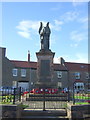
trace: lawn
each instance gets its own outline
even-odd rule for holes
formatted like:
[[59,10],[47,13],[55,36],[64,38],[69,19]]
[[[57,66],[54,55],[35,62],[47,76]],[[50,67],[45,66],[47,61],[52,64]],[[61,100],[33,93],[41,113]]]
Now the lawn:
[[76,102],[75,105],[81,105],[90,104],[88,102]]
[[77,99],[79,99],[90,100],[90,94],[75,94],[74,98]]
[[3,104],[13,104],[13,100],[14,96],[12,95],[9,95],[5,96],[0,96],[0,103]]

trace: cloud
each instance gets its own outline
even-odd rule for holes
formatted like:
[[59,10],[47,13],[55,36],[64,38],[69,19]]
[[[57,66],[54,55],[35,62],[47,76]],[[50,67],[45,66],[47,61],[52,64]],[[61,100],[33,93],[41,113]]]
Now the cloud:
[[39,27],[40,22],[38,21],[25,20],[21,21],[20,21],[18,26],[15,27],[20,31],[16,32],[21,36],[27,39],[32,39],[32,37],[30,37],[34,34],[32,33],[37,33],[37,31]]
[[[72,4],[74,7],[80,6],[86,4],[84,3],[86,0],[73,0]],[[88,1],[88,0],[87,1]]]
[[73,44],[70,44],[71,47],[78,47],[79,44],[77,43]]
[[64,15],[63,15],[59,18],[65,22],[70,22],[76,20],[77,20],[77,19],[79,15],[79,11],[71,11],[64,13]]
[[38,21],[25,20],[21,21],[20,21],[18,26],[15,27],[18,28],[20,30],[29,31],[29,29],[37,30],[38,27],[40,22]]
[[84,18],[80,18],[79,21],[83,23],[88,23],[88,17],[82,17]]
[[[70,55],[62,55],[63,59],[67,62],[71,62],[82,63],[88,63],[88,54],[84,53],[76,53],[73,57]],[[59,58],[60,58],[60,57],[59,56]]]
[[87,29],[88,29],[88,17],[82,17],[84,18],[79,18],[78,21],[80,23],[82,23],[82,28]]
[[56,63],[59,63],[60,65],[60,57],[54,57],[54,61],[52,62]]
[[82,40],[86,39],[86,35],[77,31],[72,31],[70,34],[71,41],[72,40],[78,42],[82,41]]
[[85,33],[82,32],[82,33],[78,31],[72,31],[70,34],[70,39],[72,40],[72,44],[71,42],[70,47],[71,47],[75,48],[79,46],[82,41],[86,41],[87,43],[88,37],[87,33],[83,32]]
[[57,11],[61,9],[62,7],[62,5],[61,4],[57,4],[57,5],[49,9],[52,11]]
[[63,21],[58,20],[54,20],[56,26],[62,25],[63,23]]
[[58,20],[55,19],[53,24],[51,24],[51,29],[56,31],[60,31],[61,30],[61,26],[65,23],[62,22],[64,21]]
[[18,34],[23,37],[29,39],[30,39],[30,35],[29,32],[22,31],[18,31]]
[[76,58],[75,62],[82,63],[88,63],[88,55],[86,54],[81,53],[77,53],[76,55],[77,59]]
[[[22,21],[19,22],[19,25],[16,26],[17,30],[18,29],[17,33],[21,36],[27,39],[32,39],[32,36],[38,35],[38,31],[40,26],[40,21],[24,20]],[[50,23],[50,27],[53,31],[57,31],[61,30],[61,25],[63,25],[63,22],[59,20],[54,20],[53,24]],[[47,21],[46,23],[46,21],[42,21],[44,27],[45,26],[46,26]]]

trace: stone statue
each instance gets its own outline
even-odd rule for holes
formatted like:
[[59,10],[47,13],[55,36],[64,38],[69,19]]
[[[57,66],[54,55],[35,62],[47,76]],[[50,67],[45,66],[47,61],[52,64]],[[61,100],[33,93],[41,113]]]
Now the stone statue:
[[43,27],[42,21],[41,23],[40,21],[40,26],[39,31],[41,42],[41,51],[42,49],[45,50],[49,50],[49,44],[50,34],[51,32],[49,26],[49,21],[46,25],[46,27]]

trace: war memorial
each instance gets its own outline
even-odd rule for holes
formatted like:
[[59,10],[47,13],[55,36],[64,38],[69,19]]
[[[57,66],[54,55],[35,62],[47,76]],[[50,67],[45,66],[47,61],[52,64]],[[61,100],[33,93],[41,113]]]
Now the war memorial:
[[[72,92],[69,91],[69,87],[68,90],[68,92],[64,93],[63,94],[60,90],[57,94],[46,94],[45,90],[48,88],[50,88],[51,89],[56,87],[57,85],[55,81],[54,80],[54,65],[53,61],[55,53],[50,49],[50,37],[51,31],[49,26],[49,22],[47,22],[46,27],[45,25],[44,27],[42,22],[40,22],[40,26],[39,31],[41,48],[40,49],[37,53],[36,51],[37,63],[37,80],[35,83],[35,88],[43,89],[43,90],[42,94],[33,94],[26,91],[26,93],[22,94],[21,87],[19,88],[14,88],[13,94],[8,94],[8,96],[3,93],[5,92],[2,92],[2,100],[5,101],[5,99],[11,103],[13,102],[13,104],[0,104],[0,114],[1,112],[0,116],[1,120],[6,120],[12,118],[18,120],[44,120],[42,119],[49,120],[90,120],[90,105],[88,101],[88,104],[78,105],[74,103],[77,102],[84,102],[86,98],[90,98],[86,95],[88,94],[81,93],[83,94],[78,94],[74,93],[74,86]],[[82,98],[76,97],[75,95],[81,95]],[[11,96],[12,98],[9,97]]]
[[55,86],[55,82],[53,80],[53,74],[54,70],[53,65],[53,60],[55,53],[53,52],[49,49],[50,43],[50,37],[51,31],[49,27],[49,21],[46,26],[47,27],[43,27],[43,23],[41,22],[39,30],[40,37],[41,43],[41,47],[40,51],[36,53],[37,59],[37,84],[36,82],[37,87],[46,88],[44,87],[49,88],[53,88]]

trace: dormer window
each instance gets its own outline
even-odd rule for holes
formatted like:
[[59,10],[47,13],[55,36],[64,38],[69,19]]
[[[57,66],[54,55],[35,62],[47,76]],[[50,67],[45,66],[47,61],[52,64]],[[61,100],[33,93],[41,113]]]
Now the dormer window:
[[62,78],[62,72],[61,71],[57,71],[57,76],[58,78]]
[[75,77],[76,79],[80,79],[80,73],[79,72],[75,72]]

